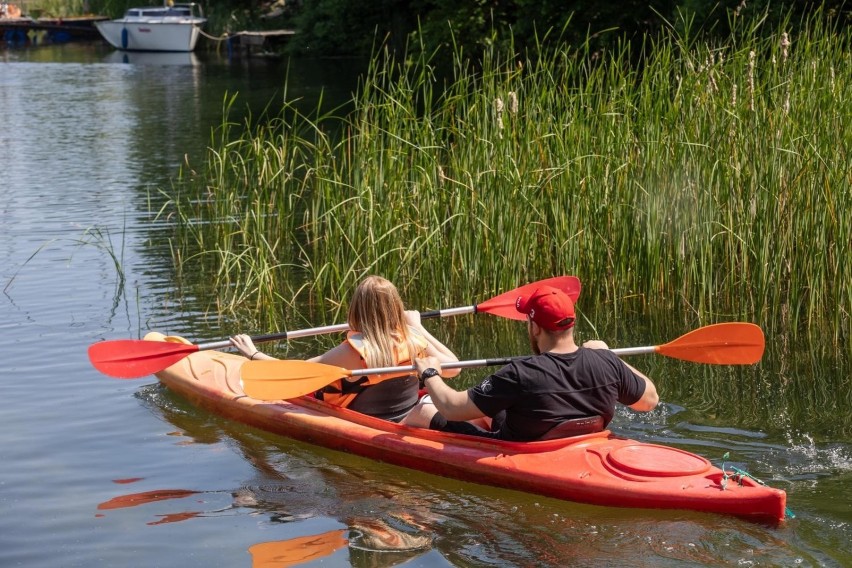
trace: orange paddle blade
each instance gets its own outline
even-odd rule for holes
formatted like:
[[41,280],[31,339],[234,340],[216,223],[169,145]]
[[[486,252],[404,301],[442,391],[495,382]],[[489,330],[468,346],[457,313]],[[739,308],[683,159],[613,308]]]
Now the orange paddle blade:
[[135,340],[116,340],[112,341],[104,341],[91,345],[88,350],[89,359],[94,367],[101,372],[107,375],[118,378],[136,378],[146,376],[162,370],[181,360],[188,355],[199,350],[198,346],[178,343]]
[[341,378],[351,375],[351,371],[340,367],[318,363],[296,360],[262,360],[248,362],[241,367],[241,379],[244,392],[249,396],[261,400],[284,400],[301,396],[314,392]]
[[517,311],[515,306],[518,297],[530,295],[540,287],[547,285],[564,291],[575,303],[581,291],[581,282],[576,276],[561,276],[546,279],[522,286],[494,297],[476,306],[476,311],[520,321],[525,320],[527,316]]
[[731,322],[709,325],[692,331],[670,342],[655,348],[656,353],[691,362],[729,365],[738,364],[752,364],[758,362],[762,357],[765,347],[764,335],[760,327],[752,323]]

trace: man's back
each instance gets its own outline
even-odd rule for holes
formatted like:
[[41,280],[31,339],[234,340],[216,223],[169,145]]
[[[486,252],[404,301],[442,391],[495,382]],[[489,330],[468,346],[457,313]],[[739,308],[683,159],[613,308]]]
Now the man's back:
[[645,389],[645,381],[635,374],[611,351],[580,348],[570,354],[545,353],[513,362],[467,392],[471,400],[485,415],[497,416],[500,411],[506,411],[500,426],[501,438],[516,440],[531,440],[539,438],[552,428],[565,420],[593,416],[602,416],[606,425],[612,420],[616,401],[629,406],[640,399]]

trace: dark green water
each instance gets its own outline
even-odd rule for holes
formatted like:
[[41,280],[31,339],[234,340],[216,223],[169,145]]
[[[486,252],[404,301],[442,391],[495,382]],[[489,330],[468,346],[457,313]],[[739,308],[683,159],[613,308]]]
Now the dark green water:
[[[818,338],[790,345],[783,337],[767,337],[767,354],[756,367],[732,368],[684,363],[656,356],[639,356],[630,361],[655,379],[664,403],[650,415],[620,410],[613,424],[619,434],[696,451],[719,465],[724,458],[788,493],[788,505],[797,517],[774,527],[714,515],[590,507],[425,475],[269,435],[197,410],[149,378],[123,381],[100,376],[87,362],[86,347],[99,340],[137,337],[149,329],[182,334],[194,340],[219,339],[240,328],[238,321],[199,309],[215,291],[192,285],[193,297],[177,286],[169,250],[170,219],[155,219],[157,195],[188,158],[192,164],[204,156],[211,128],[220,125],[225,94],[238,93],[237,111],[257,114],[284,95],[284,76],[288,76],[287,98],[300,98],[309,109],[322,93],[342,100],[354,86],[353,63],[339,61],[239,62],[199,54],[180,58],[129,58],[95,44],[0,52],[0,165],[3,297],[0,301],[0,351],[9,368],[0,386],[4,409],[0,414],[0,566],[253,566],[252,546],[341,531],[350,543],[316,560],[330,566],[734,566],[849,566],[852,560],[849,361],[821,349]],[[527,341],[518,325],[479,314],[427,324],[467,359],[525,353]],[[608,323],[605,309],[582,305],[581,339],[600,336],[616,347],[660,344],[687,332],[680,317],[656,316],[634,322]],[[430,545],[411,552],[377,552],[369,537],[378,520],[406,534],[429,537]],[[337,341],[327,337],[295,341],[278,352],[294,358],[316,353]],[[167,491],[170,498],[129,501],[127,496]],[[412,307],[426,309],[451,306],[421,306],[416,298],[406,298]],[[465,381],[472,382],[485,371],[473,371]],[[483,298],[461,298],[460,306]]]

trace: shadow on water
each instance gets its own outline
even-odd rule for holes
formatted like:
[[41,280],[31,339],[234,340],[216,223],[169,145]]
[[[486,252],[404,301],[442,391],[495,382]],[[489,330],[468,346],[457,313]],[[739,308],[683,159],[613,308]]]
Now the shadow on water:
[[[248,547],[256,566],[263,566],[261,559],[277,558],[281,565],[294,565],[326,555],[350,566],[440,565],[570,566],[617,565],[646,566],[718,565],[811,566],[841,566],[848,557],[848,544],[839,541],[850,530],[834,527],[838,548],[831,552],[811,549],[801,530],[819,530],[821,519],[790,520],[780,526],[767,526],[732,518],[688,512],[605,508],[566,502],[432,476],[285,439],[213,416],[195,408],[160,385],[150,385],[137,390],[137,399],[176,431],[170,431],[189,452],[199,445],[227,446],[253,467],[254,476],[236,488],[207,488],[184,485],[179,489],[123,494],[107,504],[174,500],[173,509],[148,522],[152,525],[222,515],[256,516],[267,526],[289,526],[288,538],[261,540]],[[644,439],[707,448],[724,445],[720,440],[739,439],[745,455],[773,450],[756,432],[691,426],[677,419],[678,409],[670,407],[658,416],[659,427],[646,428]],[[615,423],[626,425],[628,430],[630,415],[619,414]],[[641,429],[620,433],[643,438]],[[318,521],[307,534],[297,528]],[[216,506],[204,507],[210,495]],[[668,426],[669,415],[676,419]]]

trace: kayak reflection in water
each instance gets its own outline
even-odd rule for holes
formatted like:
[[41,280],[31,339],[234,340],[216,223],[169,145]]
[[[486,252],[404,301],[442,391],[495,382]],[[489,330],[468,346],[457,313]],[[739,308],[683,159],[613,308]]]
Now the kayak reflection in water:
[[[381,566],[391,566],[409,560],[431,548],[432,536],[426,532],[426,528],[405,512],[391,513],[389,519],[356,516],[348,520],[349,528],[329,531],[321,534],[253,544],[248,550],[252,557],[253,568],[294,566],[313,561],[332,554],[341,548],[349,547],[350,556],[366,557],[381,556]],[[142,506],[152,503],[168,500],[175,500],[185,505],[186,499],[204,493],[222,493],[191,490],[166,489],[133,493],[119,496],[98,505],[98,511],[104,511]],[[202,517],[218,516],[230,510],[259,507],[259,503],[251,490],[247,488],[242,488],[232,494],[233,500],[230,505],[214,509],[186,510],[170,513],[158,514],[159,519],[146,523],[152,525],[180,522]],[[289,522],[299,517],[279,512],[278,521]],[[205,501],[196,499],[192,502],[196,505]],[[365,563],[374,566],[376,558]],[[388,558],[388,553],[395,553],[393,558]]]
[[[141,390],[140,398],[167,422],[176,428],[170,435],[180,436],[179,446],[222,444],[237,451],[257,471],[257,476],[232,489],[186,489],[166,488],[124,492],[97,505],[96,517],[118,516],[128,508],[145,509],[149,514],[148,526],[190,522],[203,518],[219,518],[234,515],[260,515],[268,520],[262,523],[268,528],[278,526],[286,537],[302,531],[303,536],[275,540],[275,531],[266,530],[249,549],[253,568],[278,568],[301,565],[337,553],[352,566],[395,566],[427,553],[441,555],[433,546],[436,519],[428,505],[406,490],[406,485],[365,483],[354,471],[319,466],[313,453],[300,460],[298,451],[292,452],[287,444],[267,446],[266,441],[239,425],[213,423],[174,404],[169,397],[158,396],[156,387]],[[144,476],[111,480],[123,488],[145,482]],[[313,534],[317,522],[325,524],[323,534]],[[307,467],[311,468],[312,475],[292,475]],[[299,523],[309,520],[315,521],[303,529]]]
[[[350,303],[348,317],[349,332],[345,341],[327,352],[308,361],[352,369],[404,366],[411,365],[415,357],[429,357],[438,364],[458,361],[457,355],[423,328],[419,311],[406,311],[397,289],[390,281],[378,276],[368,276],[357,286]],[[417,376],[410,372],[397,374],[345,377],[340,379],[316,393],[316,397],[332,404],[395,422],[402,420],[417,405],[419,388]],[[271,360],[275,359],[257,350],[249,335],[241,334],[230,338],[231,343],[244,355],[252,360]],[[460,368],[444,372],[446,377],[458,375]]]
[[252,557],[252,567],[256,568],[297,566],[329,556],[344,548],[348,548],[350,566],[394,566],[411,560],[427,551],[431,545],[431,538],[426,535],[413,535],[392,527],[383,519],[366,518],[354,519],[349,528],[330,531],[320,534],[254,544],[248,550]]
[[[534,356],[513,361],[465,392],[456,391],[443,381],[439,360],[428,356],[416,360],[418,375],[429,394],[405,419],[405,424],[445,431],[518,441],[530,441],[556,436],[561,424],[568,425],[573,420],[600,416],[605,426],[613,419],[616,401],[638,411],[652,411],[658,403],[658,393],[650,379],[612,353],[603,341],[587,341],[579,348],[574,341],[575,306],[571,296],[556,288],[544,285],[526,297],[519,297],[516,302],[517,311],[527,315],[527,329]],[[466,422],[484,418],[487,429]]]

